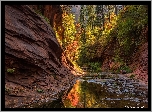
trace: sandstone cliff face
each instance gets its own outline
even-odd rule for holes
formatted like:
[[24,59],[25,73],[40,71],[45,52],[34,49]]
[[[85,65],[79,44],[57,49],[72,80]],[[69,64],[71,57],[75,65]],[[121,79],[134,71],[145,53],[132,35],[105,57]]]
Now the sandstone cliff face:
[[34,11],[38,11],[44,16],[48,18],[50,22],[50,25],[56,29],[58,33],[60,39],[62,39],[64,36],[64,29],[62,25],[62,10],[60,6],[58,5],[29,5],[29,7],[31,7]]
[[[41,17],[33,11],[30,7],[25,5],[19,6],[12,5],[10,6],[6,5],[5,8],[5,108],[18,107],[29,107],[29,105],[35,107],[35,103],[40,105],[52,100],[50,98],[59,98],[59,92],[67,90],[70,86],[70,84],[73,84],[76,77],[75,72],[67,63],[68,61],[64,55],[62,49],[57,41],[57,40],[51,26]],[[56,16],[53,14],[49,16],[53,21]],[[12,72],[10,72],[11,69],[15,70]],[[51,12],[53,8],[49,10]],[[58,23],[60,23],[58,18]],[[53,9],[56,10],[58,9]]]
[[133,73],[136,74],[136,78],[145,82],[146,83],[148,83],[148,42],[145,43],[140,47],[138,51],[133,58],[133,61],[131,65],[129,66],[132,67],[134,69]]

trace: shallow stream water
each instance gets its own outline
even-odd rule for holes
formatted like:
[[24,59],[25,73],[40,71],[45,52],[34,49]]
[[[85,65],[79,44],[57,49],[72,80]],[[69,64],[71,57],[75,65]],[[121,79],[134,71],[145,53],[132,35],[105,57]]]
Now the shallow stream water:
[[[75,84],[70,91],[66,97],[61,101],[57,103],[58,102],[55,102],[53,103],[57,105],[57,108],[148,108],[148,88],[147,86],[136,81],[132,79],[128,78],[126,79],[120,75],[116,78],[104,78],[90,77],[92,76],[87,77],[83,77],[78,79]],[[54,108],[56,107],[52,107],[50,108]]]

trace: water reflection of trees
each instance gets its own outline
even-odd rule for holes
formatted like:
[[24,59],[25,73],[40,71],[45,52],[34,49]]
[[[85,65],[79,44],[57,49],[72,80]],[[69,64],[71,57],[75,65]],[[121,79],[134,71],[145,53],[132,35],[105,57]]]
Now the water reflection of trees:
[[[101,84],[94,83],[92,82],[88,83],[87,81],[79,81],[79,79],[68,94],[67,98],[66,99],[64,102],[65,107],[68,108],[124,108],[126,106],[130,106],[135,107],[137,104],[137,102],[133,101],[130,100],[130,98],[129,94],[119,94],[119,96],[116,92],[118,88],[113,88],[114,92],[108,92],[109,87],[105,86],[101,86]],[[147,107],[147,104],[141,102],[139,105],[139,106],[143,106]],[[125,100],[126,97],[129,100]]]
[[101,90],[102,88],[100,87],[102,86],[94,83],[89,83],[86,81],[82,82],[78,81],[77,82],[73,87],[69,93],[65,101],[64,100],[65,107],[74,108],[97,108],[101,107],[106,108],[106,105],[102,104],[101,100],[100,100],[102,95],[100,94],[102,94]]
[[79,84],[80,86],[80,82],[78,79],[76,83],[68,94],[68,95],[64,102],[65,107],[71,108],[75,108],[78,104],[79,102],[80,92],[80,88]]
[[99,85],[95,83],[88,83],[87,81],[83,81],[85,82],[81,83],[81,90],[82,88],[81,92],[81,96],[80,97],[82,102],[83,100],[84,106],[84,108],[97,108],[101,107],[106,108],[107,106],[100,101],[102,100],[100,100],[102,96],[102,92],[101,89],[102,91],[101,85]]

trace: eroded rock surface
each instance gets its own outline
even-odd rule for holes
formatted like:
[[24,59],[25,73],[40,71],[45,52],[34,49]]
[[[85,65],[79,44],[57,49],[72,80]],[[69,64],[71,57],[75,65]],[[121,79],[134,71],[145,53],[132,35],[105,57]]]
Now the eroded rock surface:
[[[39,105],[46,103],[44,102],[49,102],[53,98],[57,99],[62,91],[63,92],[69,88],[74,82],[76,78],[76,73],[70,65],[67,60],[63,53],[63,51],[58,42],[53,31],[51,26],[40,16],[33,11],[30,7],[26,5],[19,6],[12,5],[10,6],[6,5],[5,8],[5,108],[24,107],[30,107],[29,105],[36,107]],[[54,20],[54,16],[52,16],[52,20]],[[8,70],[15,70],[12,72]]]
[[137,78],[147,83],[148,83],[148,42],[145,43],[140,47],[138,52],[135,54],[133,62],[131,66],[132,67],[134,67],[134,74],[136,74],[136,78]]
[[62,39],[64,36],[64,29],[62,25],[62,10],[60,6],[58,5],[29,5],[29,7],[31,7],[35,12],[39,12],[40,13],[47,18],[48,18],[49,22],[50,20],[50,25],[56,29],[58,33],[60,39]]

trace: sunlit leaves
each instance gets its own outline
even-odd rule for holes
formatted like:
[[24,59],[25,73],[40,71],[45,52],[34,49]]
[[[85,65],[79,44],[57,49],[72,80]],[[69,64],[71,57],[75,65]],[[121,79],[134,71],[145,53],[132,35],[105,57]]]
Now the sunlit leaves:
[[[123,6],[123,10],[119,11],[117,6],[115,5],[102,5],[98,6],[92,5],[81,5],[79,23],[75,25],[75,19],[74,15],[69,12],[63,11],[62,20],[62,25],[64,28],[64,37],[61,41],[65,49],[68,56],[74,63],[79,61],[81,63],[87,62],[89,60],[94,59],[99,56],[102,52],[108,45],[112,41],[116,41],[116,46],[115,50],[116,50],[115,54],[116,54],[120,57],[124,56],[129,56],[134,48],[135,47],[139,45],[140,41],[141,30],[147,25],[148,25],[148,16],[147,12],[148,8],[146,6],[140,5],[131,5]],[[79,43],[75,49],[73,42],[76,41]]]
[[80,23],[76,23],[75,20],[75,16],[76,15],[72,14],[71,9],[72,5],[61,5],[62,11],[63,11],[62,16],[62,26],[56,26],[55,22],[54,25],[55,26],[57,27],[52,28],[55,30],[56,36],[58,41],[62,47],[64,52],[64,54],[69,61],[73,66],[75,70],[79,68],[76,63],[77,60],[79,55],[79,44],[81,29],[80,27]]
[[68,14],[64,13],[62,17],[63,17],[62,22],[62,24],[65,30],[64,35],[66,39],[65,42],[70,42],[74,40],[76,32],[76,29],[74,23],[74,16],[72,14]]
[[[84,59],[84,61],[87,57],[87,59],[91,59],[95,58],[99,54],[100,50],[98,50],[98,48],[103,49],[100,47],[94,47],[96,46],[96,42],[99,41],[100,45],[98,46],[102,46],[106,45],[108,39],[107,38],[110,32],[114,27],[116,24],[117,17],[116,16],[112,11],[110,14],[110,15],[105,14],[105,12],[103,12],[103,5],[98,6],[88,5],[86,6],[82,6],[83,10],[81,10],[81,16],[80,20],[81,23],[82,33],[81,37],[83,41],[84,47],[81,47],[81,54],[85,53],[83,54],[85,55],[80,55],[83,56],[79,59]],[[86,22],[85,26],[84,28],[84,22],[85,24]],[[109,20],[109,16],[110,18],[110,23]],[[86,9],[88,10],[85,10]],[[88,48],[90,49],[87,49]],[[88,52],[85,52],[86,51]]]

